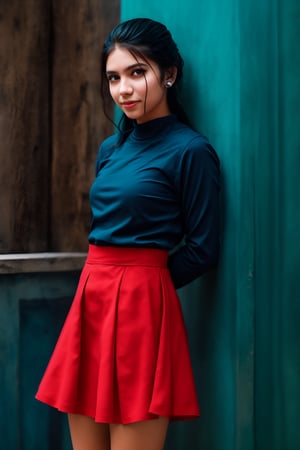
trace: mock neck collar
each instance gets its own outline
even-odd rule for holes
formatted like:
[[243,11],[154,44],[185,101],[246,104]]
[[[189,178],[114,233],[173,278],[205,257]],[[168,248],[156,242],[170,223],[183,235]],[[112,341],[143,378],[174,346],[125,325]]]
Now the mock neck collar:
[[150,138],[157,135],[162,132],[166,130],[166,128],[173,124],[178,120],[175,114],[172,114],[155,119],[149,121],[141,124],[134,122],[133,130],[130,136],[132,139],[136,139],[141,140]]

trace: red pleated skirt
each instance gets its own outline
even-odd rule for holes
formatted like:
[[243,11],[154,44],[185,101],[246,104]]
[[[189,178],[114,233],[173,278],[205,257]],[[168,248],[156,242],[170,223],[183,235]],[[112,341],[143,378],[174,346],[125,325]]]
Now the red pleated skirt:
[[108,423],[130,423],[165,416],[171,420],[180,420],[198,417],[199,411],[188,347],[187,336],[180,304],[167,267],[168,251],[153,249],[103,247],[91,245],[72,305],[36,395],[37,399],[64,412],[89,416],[97,422]]

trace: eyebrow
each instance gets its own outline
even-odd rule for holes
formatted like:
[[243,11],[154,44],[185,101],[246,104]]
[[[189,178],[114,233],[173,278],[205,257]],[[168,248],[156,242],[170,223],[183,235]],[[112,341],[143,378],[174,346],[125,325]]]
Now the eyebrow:
[[[126,71],[131,70],[137,67],[146,66],[148,66],[148,64],[141,62],[137,63],[136,63],[126,67],[125,70]],[[106,70],[106,74],[112,74],[117,73],[117,71],[111,70],[107,71]]]

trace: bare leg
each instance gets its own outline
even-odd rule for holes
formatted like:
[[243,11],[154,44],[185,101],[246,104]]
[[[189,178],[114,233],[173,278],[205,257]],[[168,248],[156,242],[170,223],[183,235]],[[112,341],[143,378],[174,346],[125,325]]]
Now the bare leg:
[[93,419],[80,415],[68,414],[68,417],[70,430],[73,448],[75,450],[110,450],[109,425],[100,423],[95,423]]
[[158,419],[123,425],[119,424],[110,425],[111,443],[111,450],[161,450],[163,449],[169,422],[166,418],[161,417]]

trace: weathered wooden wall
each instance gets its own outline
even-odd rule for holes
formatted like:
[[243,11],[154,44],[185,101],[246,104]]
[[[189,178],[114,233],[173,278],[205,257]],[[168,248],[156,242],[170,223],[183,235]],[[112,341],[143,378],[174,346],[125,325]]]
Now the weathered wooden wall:
[[0,161],[0,252],[45,250],[47,246],[49,200],[48,196],[49,156],[50,143],[49,134],[49,78],[48,55],[50,25],[49,16],[49,0],[27,0],[23,2],[19,0],[0,0]]
[[94,173],[94,164],[99,142],[113,130],[103,115],[100,95],[99,56],[104,36],[119,21],[119,0],[76,0],[72,2],[65,0],[0,0],[0,72],[1,76],[0,93],[0,252],[71,251],[85,250],[87,246],[87,236],[90,220],[88,193]]
[[58,251],[86,250],[87,246],[87,238],[90,222],[88,195],[91,181],[94,175],[94,163],[100,141],[103,137],[111,132],[111,126],[103,115],[100,97],[99,58],[102,44],[106,35],[119,20],[118,9],[118,1],[94,0],[76,0],[75,4],[67,0],[54,0],[53,15],[54,33],[52,93],[52,198],[51,213],[52,247]]

